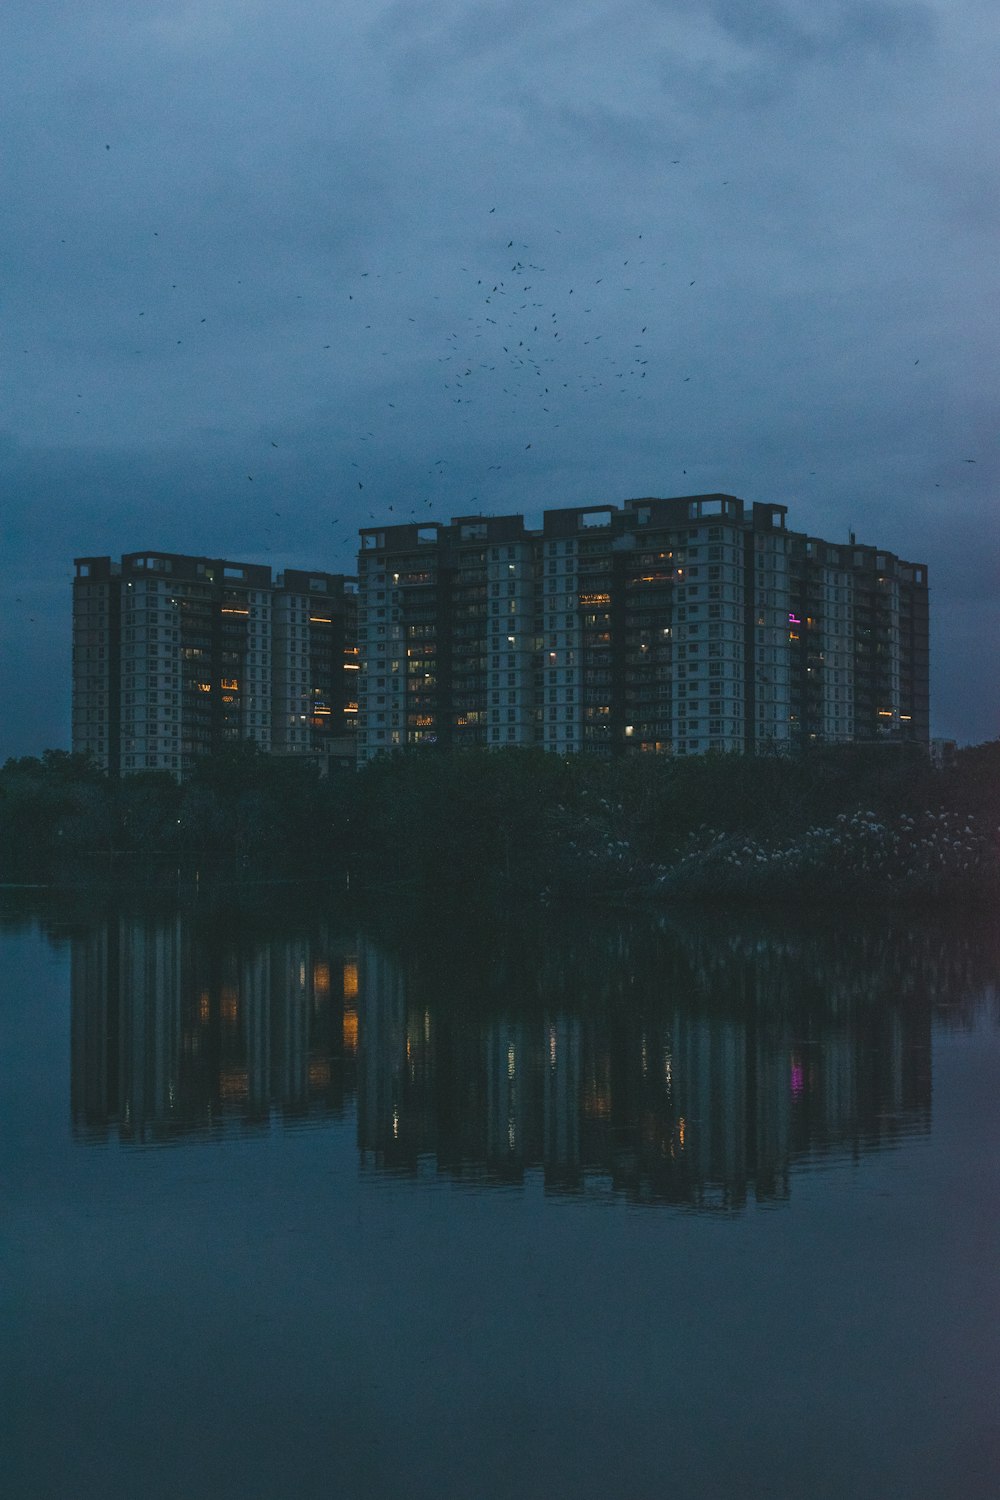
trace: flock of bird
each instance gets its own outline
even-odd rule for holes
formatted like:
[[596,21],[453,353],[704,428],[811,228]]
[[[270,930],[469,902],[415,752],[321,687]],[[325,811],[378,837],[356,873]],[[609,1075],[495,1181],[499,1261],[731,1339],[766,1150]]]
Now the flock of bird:
[[[329,392],[349,413],[363,408],[364,418],[344,423],[330,438],[330,523],[342,548],[353,553],[357,524],[419,519],[445,505],[465,511],[509,506],[508,493],[530,462],[563,461],[585,431],[604,430],[618,439],[646,420],[675,424],[676,404],[705,381],[699,300],[712,270],[683,265],[654,231],[635,231],[603,256],[560,228],[524,234],[499,228],[503,214],[493,205],[472,240],[478,248],[449,267],[442,260],[418,277],[411,266],[372,265],[338,281],[332,274],[330,295],[301,322],[303,349],[322,385],[322,360],[331,353]],[[263,436],[246,466],[245,483],[253,488],[266,551],[284,550],[284,512],[272,503],[289,489],[282,473],[283,452],[293,441]],[[193,330],[171,329],[175,349],[213,333],[211,308],[201,308]],[[168,317],[161,302],[134,311],[161,347]],[[428,454],[420,481],[401,490],[383,476],[392,468],[415,475],[420,451]],[[439,456],[429,459],[430,443],[439,445]]]
[[[419,325],[424,375],[416,388],[385,381],[381,434],[371,427],[358,435],[358,446],[385,440],[387,420],[403,420],[407,398],[419,404],[418,421],[428,413],[428,394],[441,431],[455,434],[462,453],[479,444],[482,478],[521,468],[524,454],[543,455],[545,439],[580,412],[582,399],[593,397],[621,423],[620,406],[628,401],[640,401],[654,347],[646,342],[650,314],[623,301],[634,291],[646,292],[642,269],[649,259],[634,249],[596,276],[572,277],[564,256],[542,255],[528,243],[512,237],[500,242],[484,264],[460,263],[453,297],[442,307],[440,293],[432,293],[426,305],[405,316],[410,325]],[[375,333],[386,273],[362,271],[346,295],[355,319],[345,329],[357,339]],[[451,460],[440,456],[426,466],[425,485],[432,493],[417,496],[415,505],[395,497],[366,512],[369,519],[407,519],[435,506],[434,492]],[[360,456],[348,463],[362,475],[367,461]],[[362,492],[370,481],[366,474],[355,481]],[[467,505],[474,506],[480,495],[470,492]]]
[[[522,474],[527,455],[546,461],[546,440],[585,417],[628,430],[628,408],[646,399],[648,371],[663,352],[652,327],[657,316],[665,316],[672,298],[691,295],[699,281],[653,255],[641,231],[591,273],[581,274],[579,258],[566,253],[555,228],[546,248],[512,233],[482,235],[483,253],[436,269],[448,291],[436,291],[433,272],[419,291],[400,268],[359,269],[342,284],[339,307],[316,322],[315,353],[336,352],[335,380],[356,380],[369,391],[363,424],[335,439],[339,464],[329,525],[351,540],[359,522],[391,523],[420,519],[439,508],[443,492],[454,509],[456,489],[448,473],[459,469],[467,489],[460,504],[469,514],[484,503],[479,492]],[[416,472],[411,453],[434,440],[445,452],[426,463],[422,479],[402,493],[379,482],[383,455],[408,450],[410,474]],[[245,478],[250,486],[275,477],[269,462],[261,473],[260,455],[282,446],[268,437]],[[678,366],[669,373],[679,390],[692,382],[691,367]],[[267,548],[279,542],[278,528],[267,528]]]

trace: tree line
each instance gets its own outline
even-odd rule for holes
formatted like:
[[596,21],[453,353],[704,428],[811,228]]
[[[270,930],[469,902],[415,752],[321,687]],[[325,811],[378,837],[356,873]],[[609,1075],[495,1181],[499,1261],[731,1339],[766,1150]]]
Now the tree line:
[[163,771],[110,778],[86,757],[57,750],[8,761],[0,770],[0,879],[51,879],[90,860],[187,866],[208,860],[234,863],[235,868],[333,875],[349,869],[360,884],[486,889],[493,882],[535,892],[636,885],[692,862],[692,849],[791,850],[823,828],[842,852],[836,821],[863,816],[876,844],[879,830],[913,827],[913,844],[926,816],[947,813],[978,839],[977,881],[996,861],[1000,806],[1000,740],[956,752],[953,764],[937,769],[918,748],[820,747],[798,756],[714,754],[686,758],[638,757],[610,760],[532,750],[417,752],[378,759],[357,771],[342,769],[323,777],[314,763],[264,754],[251,742],[237,742],[198,762],[182,784]]

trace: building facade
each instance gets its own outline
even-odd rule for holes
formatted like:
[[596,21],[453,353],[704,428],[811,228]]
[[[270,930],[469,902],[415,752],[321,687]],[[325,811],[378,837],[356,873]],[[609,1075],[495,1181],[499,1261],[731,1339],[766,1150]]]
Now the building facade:
[[709,750],[780,751],[814,742],[927,742],[930,727],[927,569],[872,546],[824,541],[787,530],[787,508],[715,494],[546,511],[541,529],[528,530],[521,515],[454,518],[450,523],[362,529],[359,559],[359,760],[424,743],[442,746],[537,746],[557,752],[700,754]]
[[77,558],[73,590],[73,750],[88,753],[112,775],[152,769],[183,775],[197,759],[237,739],[254,740],[264,751],[354,761],[357,712],[356,582],[341,575],[289,570],[275,579],[267,566],[161,552],[128,553],[117,562],[108,557]]

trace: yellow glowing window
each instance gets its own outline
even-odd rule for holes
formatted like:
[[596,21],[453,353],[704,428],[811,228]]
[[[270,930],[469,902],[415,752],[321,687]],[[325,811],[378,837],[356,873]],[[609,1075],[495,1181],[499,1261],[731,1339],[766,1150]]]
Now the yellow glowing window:
[[352,1000],[357,998],[359,985],[358,976],[358,967],[355,961],[347,960],[343,965],[343,993],[345,1000]]
[[235,678],[221,678],[221,688],[225,690],[239,690],[239,681]]
[[204,693],[211,693],[211,684],[206,682],[198,682],[195,684],[197,691]]
[[330,971],[328,963],[316,962],[313,968],[313,987],[317,996],[325,996],[329,994],[330,986]]

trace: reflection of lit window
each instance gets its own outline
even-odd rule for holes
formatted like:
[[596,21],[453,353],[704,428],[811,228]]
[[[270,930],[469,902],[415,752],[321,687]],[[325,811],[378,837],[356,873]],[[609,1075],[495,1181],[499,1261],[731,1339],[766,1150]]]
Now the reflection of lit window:
[[358,995],[358,968],[356,960],[345,960],[343,968],[343,993],[345,1000],[355,1000]]
[[351,1054],[357,1052],[359,1026],[357,1013],[353,1008],[344,1011],[342,1026],[342,1039],[345,1052]]
[[324,1089],[329,1086],[331,1079],[331,1072],[329,1060],[324,1058],[314,1058],[309,1061],[308,1068],[308,1082],[311,1087],[317,1089]]
[[220,1097],[224,1100],[245,1099],[248,1095],[248,1075],[246,1070],[228,1070],[219,1074],[219,1089]]
[[330,974],[329,965],[318,961],[313,968],[313,987],[317,997],[325,997],[329,994],[330,986]]

